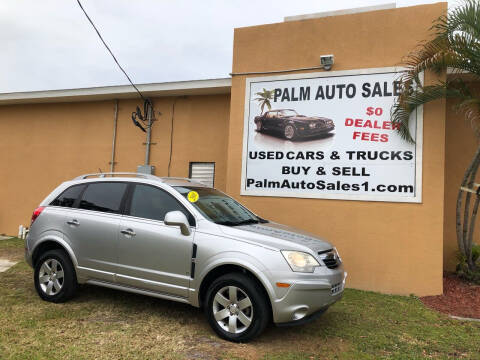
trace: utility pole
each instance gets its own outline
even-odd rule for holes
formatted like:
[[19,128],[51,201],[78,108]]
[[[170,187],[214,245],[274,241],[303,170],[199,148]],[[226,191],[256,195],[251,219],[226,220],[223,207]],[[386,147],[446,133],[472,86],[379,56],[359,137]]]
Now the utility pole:
[[146,100],[146,108],[145,106],[147,122],[146,133],[146,142],[143,144],[146,146],[145,157],[144,165],[140,165],[136,168],[138,173],[154,174],[155,167],[152,165],[150,165],[150,146],[156,144],[151,142],[151,133],[152,125],[155,120],[154,117],[153,106],[150,100]]
[[144,165],[147,166],[149,165],[150,155],[151,136],[152,120],[152,105],[150,101],[148,101],[147,108],[147,115],[146,113],[148,125],[146,131],[146,144],[145,161]]

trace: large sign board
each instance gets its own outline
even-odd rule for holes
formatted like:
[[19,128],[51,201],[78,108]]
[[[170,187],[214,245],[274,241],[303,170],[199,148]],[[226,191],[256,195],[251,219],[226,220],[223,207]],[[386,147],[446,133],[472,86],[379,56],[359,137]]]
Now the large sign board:
[[400,91],[400,68],[379,68],[250,78],[246,78],[246,88],[241,195],[402,202],[421,202],[423,109],[419,108],[410,118],[410,130],[416,144],[409,143],[401,138],[391,121],[390,111]]

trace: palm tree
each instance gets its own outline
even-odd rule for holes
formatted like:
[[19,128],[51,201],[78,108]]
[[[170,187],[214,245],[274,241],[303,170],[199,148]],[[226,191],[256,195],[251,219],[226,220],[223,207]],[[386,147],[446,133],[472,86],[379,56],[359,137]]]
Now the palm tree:
[[263,87],[263,92],[258,92],[255,94],[259,96],[258,97],[254,99],[260,103],[261,115],[263,115],[265,106],[267,106],[268,110],[271,110],[271,105],[270,100],[272,99],[273,95],[273,90],[267,90]]
[[[403,89],[396,103],[392,109],[392,121],[400,125],[399,130],[401,137],[410,142],[415,142],[409,131],[409,121],[410,115],[417,107],[434,100],[442,98],[453,98],[457,100],[456,110],[463,112],[467,121],[471,124],[474,136],[479,137],[480,111],[480,98],[473,90],[470,83],[463,80],[461,74],[467,73],[476,80],[480,80],[480,2],[472,0],[467,0],[461,5],[435,21],[431,29],[434,35],[432,40],[420,44],[417,50],[408,55],[405,61],[407,70],[402,74]],[[473,238],[476,217],[480,201],[480,197],[476,196],[472,199],[475,178],[480,164],[480,146],[479,146],[464,174],[457,197],[456,216],[456,230],[458,246],[464,265],[462,270],[465,276],[474,274],[478,270],[475,262],[476,256],[472,256]],[[431,71],[439,75],[444,74],[447,69],[454,74],[445,81],[440,81],[433,85],[423,86],[419,79],[421,73],[425,71]]]

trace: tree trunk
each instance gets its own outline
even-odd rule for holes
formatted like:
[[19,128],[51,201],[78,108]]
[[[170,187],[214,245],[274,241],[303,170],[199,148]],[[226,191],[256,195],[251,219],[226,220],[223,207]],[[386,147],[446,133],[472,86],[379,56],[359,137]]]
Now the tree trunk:
[[478,195],[475,200],[474,207],[472,213],[470,225],[468,235],[466,246],[467,253],[466,254],[467,262],[468,266],[471,271],[475,271],[476,269],[476,265],[474,261],[473,260],[472,254],[473,238],[475,226],[475,222],[478,211],[479,203],[480,205],[480,198]]
[[[462,207],[463,191],[460,189],[457,197],[456,218],[456,223],[457,241],[460,252],[466,259],[470,270],[475,270],[475,264],[473,264],[472,257],[473,234],[475,227],[475,222],[479,205],[479,198],[477,197],[475,201],[473,211],[470,218],[470,200],[473,193],[467,192],[465,196],[465,205],[463,211],[463,224],[462,221]],[[462,187],[467,187],[471,189],[474,183],[477,172],[480,165],[480,146],[479,146],[470,164],[465,173],[461,183]]]
[[[457,241],[459,250],[461,254],[465,255],[465,249],[463,241],[462,232],[461,210],[462,206],[463,192],[460,188],[457,195],[456,214],[456,225]],[[480,154],[480,146],[476,152],[470,164],[465,172],[460,186],[462,187],[466,186],[476,159]]]

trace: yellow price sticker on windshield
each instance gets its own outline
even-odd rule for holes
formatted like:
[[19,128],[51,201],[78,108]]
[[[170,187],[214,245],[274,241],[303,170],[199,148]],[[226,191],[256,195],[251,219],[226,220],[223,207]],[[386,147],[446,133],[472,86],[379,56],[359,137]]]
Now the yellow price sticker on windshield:
[[198,201],[199,197],[199,194],[195,191],[190,191],[187,196],[187,198],[190,202],[194,203]]

